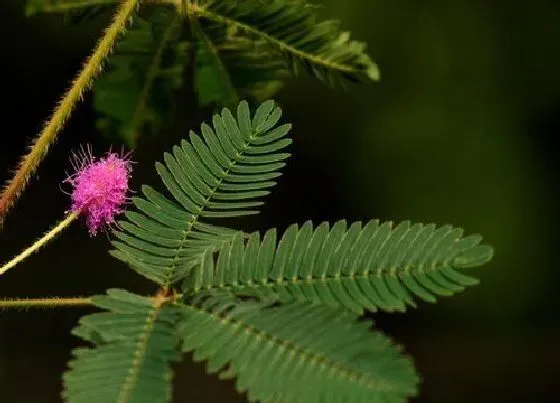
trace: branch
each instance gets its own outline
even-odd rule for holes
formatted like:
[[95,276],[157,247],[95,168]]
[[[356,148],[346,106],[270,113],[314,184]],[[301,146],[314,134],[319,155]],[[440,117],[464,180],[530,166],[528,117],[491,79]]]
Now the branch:
[[[91,306],[96,306],[91,297],[46,297],[42,298],[13,298],[0,299],[0,311],[11,309],[46,308],[78,307]],[[160,306],[167,302],[176,302],[180,300],[182,296],[181,294],[174,294],[167,296],[161,293],[156,295],[146,297],[152,300],[154,305]]]
[[56,297],[48,297],[46,298],[32,298],[10,299],[0,299],[0,310],[15,309],[42,308],[76,307],[87,306],[93,306],[92,300],[88,297],[72,297],[68,298]]
[[124,0],[114,17],[113,22],[106,30],[104,35],[99,41],[94,51],[85,62],[83,67],[72,83],[70,88],[56,107],[54,112],[32,144],[30,152],[23,157],[14,176],[6,185],[0,196],[0,227],[8,211],[22,193],[31,177],[47,153],[49,148],[55,141],[64,124],[84,94],[90,87],[94,78],[101,73],[105,59],[111,52],[117,40],[126,27],[140,0]]

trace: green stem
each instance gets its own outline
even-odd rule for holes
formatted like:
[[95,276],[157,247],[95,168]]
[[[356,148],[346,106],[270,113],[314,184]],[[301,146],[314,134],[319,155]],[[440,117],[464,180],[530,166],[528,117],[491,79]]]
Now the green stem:
[[70,225],[78,216],[80,212],[73,212],[68,214],[66,218],[59,222],[54,228],[49,231],[42,237],[15,257],[9,261],[0,268],[0,276],[9,270],[38,250],[55,237],[64,229]]
[[140,0],[124,0],[115,15],[111,24],[106,30],[103,36],[98,42],[95,49],[85,62],[82,69],[74,79],[70,88],[57,105],[52,115],[47,121],[39,134],[32,143],[30,152],[23,157],[13,178],[8,182],[0,195],[0,227],[10,207],[14,204],[25,188],[28,181],[46,155],[50,146],[54,143],[59,133],[72,112],[87,90],[91,87],[93,80],[101,73],[105,59],[111,52],[120,35],[124,32],[130,19],[137,7]]

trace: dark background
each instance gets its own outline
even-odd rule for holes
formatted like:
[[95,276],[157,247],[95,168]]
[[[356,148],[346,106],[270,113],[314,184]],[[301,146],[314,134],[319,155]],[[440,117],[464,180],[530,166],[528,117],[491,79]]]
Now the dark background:
[[[560,131],[560,1],[534,0],[530,2],[373,0],[325,1],[324,15],[339,18],[357,39],[368,41],[371,56],[379,63],[383,77],[380,83],[333,91],[307,77],[291,80],[277,97],[294,128],[293,158],[261,215],[241,223],[246,229],[285,227],[293,221],[374,218],[449,223],[464,227],[468,233],[479,232],[497,249],[493,262],[470,273],[482,279],[482,283],[453,298],[440,299],[438,305],[423,304],[404,315],[375,315],[376,324],[411,353],[423,378],[419,402],[557,402],[557,384],[560,364],[559,271],[557,265],[559,234],[558,150],[556,138]],[[104,16],[75,26],[64,26],[60,17],[44,16],[25,19],[21,0],[0,1],[1,114],[0,119],[0,179],[4,182],[95,42],[107,20]],[[86,309],[74,309],[0,313],[0,403],[47,403],[60,401],[61,374],[77,340],[69,332]],[[99,293],[110,287],[124,287],[139,292],[153,292],[153,287],[107,254],[108,238],[103,234],[91,240],[83,225],[75,224],[48,247],[0,279],[0,297],[72,296]],[[95,131],[90,97],[86,97],[0,232],[0,262],[9,259],[63,217],[69,199],[60,190],[71,150],[90,142],[99,154],[111,145]],[[198,110],[192,94],[180,104],[177,129],[162,132],[158,137],[144,138],[135,153],[137,164],[133,185],[157,182],[152,163],[183,135],[209,117],[207,111]],[[176,401],[218,402],[243,402],[230,384],[205,375],[203,365],[190,364],[188,357],[176,373]]]

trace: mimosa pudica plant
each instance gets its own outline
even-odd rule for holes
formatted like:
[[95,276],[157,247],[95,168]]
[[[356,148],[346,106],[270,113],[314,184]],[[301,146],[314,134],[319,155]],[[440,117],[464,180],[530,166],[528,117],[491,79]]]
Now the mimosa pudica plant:
[[[206,370],[225,379],[235,378],[236,388],[250,401],[294,403],[335,402],[401,403],[418,394],[419,377],[410,358],[399,347],[361,316],[366,312],[404,312],[419,301],[435,302],[437,296],[451,296],[479,282],[462,271],[489,262],[494,251],[477,235],[464,235],[462,228],[408,222],[348,222],[292,224],[281,234],[275,228],[249,233],[222,225],[225,219],[256,214],[288,159],[291,125],[282,121],[282,109],[271,99],[287,78],[302,69],[330,85],[354,81],[376,81],[380,74],[361,43],[354,41],[333,21],[318,22],[318,9],[303,0],[28,0],[27,13],[61,13],[74,24],[116,9],[112,21],[47,121],[0,195],[0,219],[2,223],[87,89],[92,89],[98,131],[133,148],[145,133],[155,135],[174,114],[173,103],[185,85],[194,86],[201,106],[214,106],[216,114],[169,151],[155,167],[163,186],[145,186],[131,194],[128,181],[134,171],[130,154],[109,153],[96,158],[90,148],[77,154],[73,161],[74,173],[64,181],[72,188],[67,215],[45,235],[0,268],[1,276],[37,251],[78,218],[83,217],[92,236],[102,229],[111,231],[111,255],[158,286],[155,295],[145,296],[123,289],[110,289],[103,295],[76,298],[0,299],[0,309],[46,306],[90,306],[100,311],[83,316],[73,331],[85,344],[75,349],[63,377],[63,401],[73,403],[151,403],[171,401],[173,365],[189,352],[196,361],[206,361]],[[188,85],[185,74],[189,65],[193,74]]]

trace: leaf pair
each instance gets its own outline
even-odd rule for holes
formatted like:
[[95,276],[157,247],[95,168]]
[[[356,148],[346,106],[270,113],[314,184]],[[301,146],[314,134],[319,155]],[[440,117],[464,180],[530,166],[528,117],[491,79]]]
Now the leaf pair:
[[155,298],[140,297],[122,290],[112,289],[104,296],[95,297],[94,304],[108,311],[83,317],[73,333],[93,343],[96,347],[74,349],[69,371],[64,376],[64,397],[66,401],[79,403],[114,402],[156,403],[170,401],[171,363],[179,358],[179,351],[194,352],[194,360],[208,360],[208,372],[219,372],[222,379],[237,377],[236,386],[240,392],[247,392],[250,401],[276,402],[398,402],[415,393],[418,380],[410,361],[380,333],[371,334],[368,323],[358,322],[354,314],[325,307],[294,303],[277,307],[261,302],[241,302],[228,295],[202,298],[190,305],[174,304]]
[[[234,116],[227,108],[212,118],[212,126],[203,123],[200,136],[193,133],[155,166],[172,199],[145,185],[142,196],[133,200],[138,211],[128,211],[115,236],[113,255],[129,264],[138,273],[158,283],[165,291],[182,280],[183,294],[145,298],[114,290],[94,302],[111,312],[84,317],[75,333],[99,346],[94,350],[78,350],[64,381],[69,402],[93,402],[101,395],[86,392],[92,386],[119,402],[168,401],[169,366],[179,352],[194,352],[194,360],[206,360],[208,372],[219,372],[222,378],[237,377],[236,387],[252,401],[275,402],[402,402],[416,394],[418,379],[411,362],[382,333],[370,331],[367,324],[358,320],[363,310],[404,311],[406,305],[414,305],[413,296],[432,302],[435,295],[451,295],[478,281],[457,271],[484,263],[493,255],[490,247],[480,244],[480,235],[463,236],[461,229],[403,222],[395,226],[377,221],[347,224],[344,220],[314,227],[311,222],[290,226],[278,241],[275,228],[267,231],[261,239],[259,233],[248,234],[216,225],[217,219],[254,214],[284,164],[290,125],[280,124],[281,110],[271,101],[264,102],[252,116],[246,101],[240,103]],[[108,379],[100,368],[105,360],[115,360]],[[164,343],[163,336],[168,350],[157,350],[156,343]],[[85,382],[86,375],[97,381]]]

